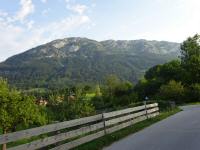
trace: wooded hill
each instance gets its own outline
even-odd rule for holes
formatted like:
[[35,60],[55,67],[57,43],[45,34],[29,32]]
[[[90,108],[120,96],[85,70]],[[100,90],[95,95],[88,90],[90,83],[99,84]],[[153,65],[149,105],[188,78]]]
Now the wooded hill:
[[8,79],[9,83],[21,89],[34,88],[42,87],[43,88],[54,88],[58,87],[61,88],[67,86],[74,85],[78,83],[101,83],[108,74],[116,74],[120,79],[135,82],[143,75],[146,70],[155,65],[167,62],[178,57],[180,44],[162,41],[132,40],[134,41],[119,41],[109,40],[100,42],[85,38],[66,38],[57,40],[51,42],[31,49],[25,52],[9,58],[4,62],[0,63],[0,76]]

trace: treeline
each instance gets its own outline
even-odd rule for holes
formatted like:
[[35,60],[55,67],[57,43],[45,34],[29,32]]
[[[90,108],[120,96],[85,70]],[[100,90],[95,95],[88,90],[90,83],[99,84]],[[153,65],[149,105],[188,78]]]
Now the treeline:
[[185,41],[181,45],[181,54],[179,60],[174,60],[165,64],[155,66],[148,70],[145,75],[143,79],[136,85],[135,89],[139,95],[140,99],[147,95],[152,99],[158,100],[173,101],[180,104],[191,102],[195,102],[200,101],[200,35],[195,35],[194,37],[190,37]]

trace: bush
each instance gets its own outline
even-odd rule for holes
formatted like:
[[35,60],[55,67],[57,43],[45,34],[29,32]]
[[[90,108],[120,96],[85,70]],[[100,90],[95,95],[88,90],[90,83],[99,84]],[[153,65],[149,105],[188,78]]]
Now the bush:
[[183,99],[184,99],[185,94],[185,90],[184,86],[180,83],[182,82],[177,82],[173,80],[171,80],[168,84],[164,85],[161,86],[159,92],[158,97],[163,100],[171,101],[175,101],[177,103],[184,103]]
[[191,100],[197,102],[195,101],[200,101],[200,84],[198,83],[194,84],[192,84],[190,90],[190,96]]
[[102,96],[96,96],[92,98],[92,102],[96,110],[104,109],[105,108],[105,104],[104,100]]
[[59,105],[50,106],[49,108],[50,110],[50,114],[52,111],[52,114],[50,115],[56,115],[54,116],[53,116],[53,120],[65,121],[68,120],[84,117],[92,115],[96,114],[95,113],[95,109],[90,100],[84,99],[75,99],[77,100],[73,100],[65,101],[61,103],[59,103]]

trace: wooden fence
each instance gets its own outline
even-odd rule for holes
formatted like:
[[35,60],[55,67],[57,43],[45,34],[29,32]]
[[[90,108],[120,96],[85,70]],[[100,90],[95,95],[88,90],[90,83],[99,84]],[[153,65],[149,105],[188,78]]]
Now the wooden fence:
[[65,150],[73,148],[85,143],[93,140],[121,129],[132,125],[138,122],[157,116],[159,112],[158,104],[156,103],[151,104],[125,109],[101,114],[89,117],[82,118],[69,121],[62,122],[39,127],[1,135],[0,136],[0,144],[8,143],[18,141],[20,140],[38,136],[44,134],[44,138],[38,139],[37,137],[36,140],[29,143],[24,144],[9,148],[7,150],[31,150],[43,148],[45,149],[60,150]]

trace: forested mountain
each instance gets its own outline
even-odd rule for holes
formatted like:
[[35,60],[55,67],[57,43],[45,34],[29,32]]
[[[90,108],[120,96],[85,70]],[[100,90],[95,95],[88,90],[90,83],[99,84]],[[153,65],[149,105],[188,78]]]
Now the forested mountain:
[[4,62],[0,63],[0,76],[6,77],[10,83],[20,88],[44,87],[45,88],[58,88],[79,83],[87,83],[102,82],[106,75],[112,74],[116,74],[119,78],[135,82],[142,76],[147,69],[155,65],[164,63],[178,57],[180,44],[176,43],[161,41],[134,40],[128,41],[122,40],[118,41],[110,40],[100,42],[85,38],[66,38],[57,40],[51,42],[31,49],[25,52],[9,58]]

